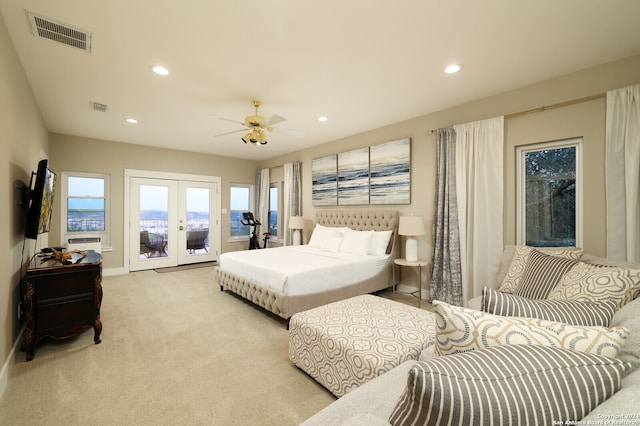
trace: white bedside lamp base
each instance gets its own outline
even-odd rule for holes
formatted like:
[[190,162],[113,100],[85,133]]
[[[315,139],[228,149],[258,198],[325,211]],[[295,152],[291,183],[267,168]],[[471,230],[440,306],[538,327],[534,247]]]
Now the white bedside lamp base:
[[292,240],[293,245],[301,245],[301,235],[299,230],[297,229],[295,229],[293,233],[293,242]]
[[415,262],[418,261],[418,244],[416,239],[414,238],[409,237],[406,241],[405,253],[405,257],[407,261],[411,262]]

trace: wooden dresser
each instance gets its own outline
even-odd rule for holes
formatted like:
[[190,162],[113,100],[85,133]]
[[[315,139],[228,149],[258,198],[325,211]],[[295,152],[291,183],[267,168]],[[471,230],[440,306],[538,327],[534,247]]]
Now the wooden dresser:
[[88,250],[84,259],[81,254],[74,254],[70,264],[61,264],[52,260],[43,261],[39,256],[35,256],[26,273],[26,294],[25,303],[26,321],[25,342],[27,362],[34,358],[34,347],[39,340],[45,337],[60,339],[71,337],[90,327],[94,328],[94,343],[99,344],[102,325],[100,318],[100,310],[102,298],[102,256],[92,250]]

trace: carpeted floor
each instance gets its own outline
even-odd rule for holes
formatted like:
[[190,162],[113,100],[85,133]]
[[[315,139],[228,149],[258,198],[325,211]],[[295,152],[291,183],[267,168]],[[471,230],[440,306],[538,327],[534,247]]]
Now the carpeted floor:
[[34,361],[27,363],[22,352],[17,353],[10,378],[0,403],[0,424],[12,425],[296,425],[332,402],[335,398],[312,379],[292,365],[288,357],[288,333],[280,320],[229,294],[220,291],[213,278],[213,266],[165,274],[145,271],[103,278],[104,296],[101,313],[103,323],[102,344],[93,345],[93,330],[88,330],[73,338],[59,341],[45,341],[36,346]]
[[217,262],[201,262],[203,263],[198,263],[183,265],[176,266],[172,267],[158,268],[154,269],[155,272],[160,273],[164,273],[182,271],[186,270],[202,268],[209,267],[217,265]]

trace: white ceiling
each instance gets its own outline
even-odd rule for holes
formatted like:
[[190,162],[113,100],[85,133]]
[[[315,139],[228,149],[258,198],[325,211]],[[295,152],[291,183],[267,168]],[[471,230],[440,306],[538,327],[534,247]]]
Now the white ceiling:
[[[640,54],[640,0],[347,0],[186,0],[180,1],[134,0],[0,0],[0,10],[50,132],[251,159],[266,159],[397,122],[618,59]],[[304,131],[304,136],[286,133],[271,133],[268,145],[257,148],[241,143],[242,132],[222,137],[214,136],[240,128],[237,124],[212,118],[218,116],[240,121],[253,112],[250,99],[262,99],[261,115],[278,114],[288,119],[277,127]],[[32,35],[25,10],[92,32],[91,54]],[[455,75],[444,75],[443,68],[451,62],[463,63],[463,71]],[[160,77],[149,70],[158,63],[170,69],[170,76]],[[106,114],[89,108],[92,101],[109,105]],[[135,126],[123,120],[131,115],[140,121]],[[327,123],[317,122],[319,114],[330,117]]]

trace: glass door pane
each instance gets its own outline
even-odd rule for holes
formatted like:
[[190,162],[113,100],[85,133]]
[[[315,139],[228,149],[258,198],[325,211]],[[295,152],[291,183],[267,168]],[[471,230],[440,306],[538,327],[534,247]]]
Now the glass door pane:
[[216,184],[203,182],[179,182],[179,189],[179,236],[181,244],[178,262],[180,264],[210,261],[216,260],[217,248],[210,243],[215,240],[211,234],[212,230],[216,228],[214,223],[215,219],[214,196],[216,189]]
[[168,236],[169,190],[167,186],[159,186],[141,185],[139,193],[140,218],[139,223],[139,231],[141,235],[140,250],[140,258],[167,257],[171,249],[169,245]]
[[177,265],[176,230],[177,188],[176,182],[156,179],[131,178],[130,239],[130,270],[137,270],[150,269]]

